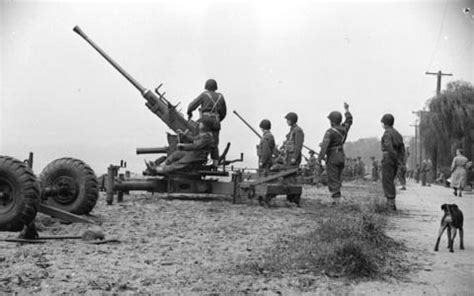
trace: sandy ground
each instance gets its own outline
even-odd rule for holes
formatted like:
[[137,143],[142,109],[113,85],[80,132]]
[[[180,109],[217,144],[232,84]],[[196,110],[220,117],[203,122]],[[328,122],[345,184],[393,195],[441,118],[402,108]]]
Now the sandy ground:
[[[463,198],[454,197],[450,189],[437,186],[422,187],[417,184],[409,184],[408,190],[400,193],[398,201],[399,213],[390,217],[389,234],[396,239],[404,241],[408,248],[407,255],[414,267],[407,280],[376,281],[353,283],[325,277],[302,274],[292,274],[275,277],[256,277],[235,272],[242,263],[261,258],[265,251],[280,234],[303,233],[316,227],[314,213],[304,208],[300,209],[284,203],[282,198],[277,199],[277,208],[265,209],[254,204],[234,205],[228,200],[165,200],[149,194],[137,194],[125,196],[125,203],[106,206],[103,196],[93,212],[94,216],[103,222],[102,226],[107,238],[118,238],[121,242],[116,244],[92,245],[79,240],[50,241],[40,245],[21,245],[13,243],[0,242],[0,294],[10,293],[47,295],[54,294],[84,294],[88,295],[117,294],[194,294],[205,295],[238,294],[289,295],[299,294],[416,295],[471,295],[474,288],[474,221],[472,213],[474,196],[466,194]],[[433,251],[442,212],[439,206],[444,203],[456,203],[465,213],[465,250],[459,250],[457,239],[455,253],[449,253],[445,246],[447,242],[444,236],[439,253]],[[40,235],[80,235],[88,227],[80,224],[66,225],[43,215],[38,215],[38,225],[41,231]],[[329,203],[326,188],[307,187],[304,192],[304,201]],[[364,194],[364,186],[346,184],[346,194]],[[0,233],[2,238],[15,234]],[[365,186],[375,186],[369,182]]]

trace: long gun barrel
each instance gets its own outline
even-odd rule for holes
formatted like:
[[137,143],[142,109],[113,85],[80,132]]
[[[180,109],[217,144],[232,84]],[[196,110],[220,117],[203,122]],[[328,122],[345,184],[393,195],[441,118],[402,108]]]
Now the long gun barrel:
[[165,98],[163,94],[156,90],[157,94],[145,88],[109,56],[94,42],[82,31],[80,27],[76,26],[72,29],[87,42],[118,71],[132,84],[137,88],[142,95],[147,101],[146,106],[166,124],[174,132],[190,130],[188,131],[195,136],[198,132],[198,124],[194,121],[190,120],[186,120],[184,116]]
[[262,139],[262,136],[241,116],[240,115],[237,111],[235,111],[234,109],[233,113],[248,127],[261,139]]

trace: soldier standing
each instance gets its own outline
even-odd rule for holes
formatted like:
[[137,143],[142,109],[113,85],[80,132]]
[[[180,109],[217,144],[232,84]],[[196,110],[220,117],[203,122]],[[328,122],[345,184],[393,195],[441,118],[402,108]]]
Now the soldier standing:
[[392,114],[384,114],[381,121],[385,130],[381,142],[381,149],[383,154],[382,165],[382,183],[385,196],[387,199],[387,205],[388,209],[395,211],[396,209],[395,199],[396,195],[395,180],[398,168],[403,163],[405,156],[405,147],[403,142],[403,138],[397,130],[393,128],[394,118]]
[[289,112],[284,118],[287,119],[287,123],[290,127],[290,132],[286,136],[286,140],[284,144],[285,151],[286,155],[285,164],[288,167],[298,167],[302,160],[302,151],[304,140],[304,133],[301,127],[297,125],[298,118],[297,114],[293,112]]
[[341,197],[342,174],[344,169],[345,161],[345,155],[343,149],[343,145],[346,140],[348,132],[352,124],[353,120],[351,113],[349,111],[349,105],[344,102],[345,116],[345,120],[343,124],[341,124],[342,120],[342,114],[336,110],[332,112],[327,116],[330,121],[331,128],[326,131],[321,145],[321,149],[318,158],[320,163],[327,154],[326,169],[328,180],[328,188],[335,203],[339,202],[339,198]]
[[218,148],[219,142],[219,135],[221,127],[220,122],[226,117],[227,111],[225,100],[221,93],[215,92],[218,88],[217,83],[214,79],[208,79],[205,84],[205,91],[203,92],[189,104],[187,112],[188,116],[188,119],[190,119],[194,110],[200,107],[200,118],[209,119],[212,123],[211,131],[213,135],[215,146],[211,151],[211,157],[213,161],[213,166],[218,167],[219,152]]
[[272,160],[273,154],[275,147],[275,142],[274,137],[270,131],[271,127],[271,123],[268,119],[263,119],[260,123],[259,127],[261,128],[263,135],[259,144],[257,147],[259,160],[259,170],[265,175],[267,174],[273,164]]

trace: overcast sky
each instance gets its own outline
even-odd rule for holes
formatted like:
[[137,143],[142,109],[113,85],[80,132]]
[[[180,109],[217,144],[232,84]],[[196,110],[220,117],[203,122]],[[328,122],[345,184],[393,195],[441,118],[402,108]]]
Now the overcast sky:
[[[57,158],[68,156],[79,158],[89,163],[98,174],[105,172],[107,165],[125,158],[133,171],[143,171],[143,160],[154,156],[135,156],[136,147],[165,146],[167,126],[146,108],[139,92],[72,30],[76,24],[144,86],[151,89],[162,83],[169,99],[185,111],[187,106],[202,90],[206,79],[214,77],[226,99],[229,112],[221,132],[221,149],[229,140],[232,144],[228,157],[233,158],[244,152],[247,166],[255,167],[257,137],[231,113],[236,110],[257,128],[260,119],[271,119],[277,143],[281,144],[288,130],[284,116],[289,110],[299,114],[299,123],[305,132],[305,144],[317,149],[328,126],[327,114],[334,110],[343,111],[343,101],[349,102],[355,122],[349,134],[348,142],[367,137],[380,137],[383,132],[380,123],[381,116],[387,112],[394,114],[396,127],[403,135],[413,135],[415,118],[411,111],[422,108],[426,100],[435,94],[436,77],[424,75],[425,71],[453,73],[454,77],[443,77],[443,89],[448,81],[460,79],[472,82],[474,65],[472,42],[474,37],[473,1],[299,1],[166,1],[144,2],[93,1],[83,3],[74,1],[56,2],[11,1],[0,0],[0,154],[26,159],[29,151],[35,152],[35,171],[40,172],[46,164]],[[465,7],[471,7],[471,13],[462,12]]]

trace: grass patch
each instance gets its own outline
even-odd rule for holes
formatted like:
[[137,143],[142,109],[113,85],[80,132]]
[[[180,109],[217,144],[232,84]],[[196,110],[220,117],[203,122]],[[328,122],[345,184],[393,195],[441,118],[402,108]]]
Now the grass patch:
[[284,234],[279,237],[260,259],[246,263],[240,267],[240,272],[268,276],[273,276],[287,274],[306,274],[323,275],[354,280],[373,279],[380,279],[392,277],[403,278],[409,268],[402,252],[406,249],[403,244],[392,239],[385,234],[387,219],[385,213],[385,201],[367,195],[363,201],[358,198],[358,203],[348,201],[344,204],[336,207],[322,206],[319,202],[316,206],[307,208],[319,222],[319,227],[309,232],[299,235]]

